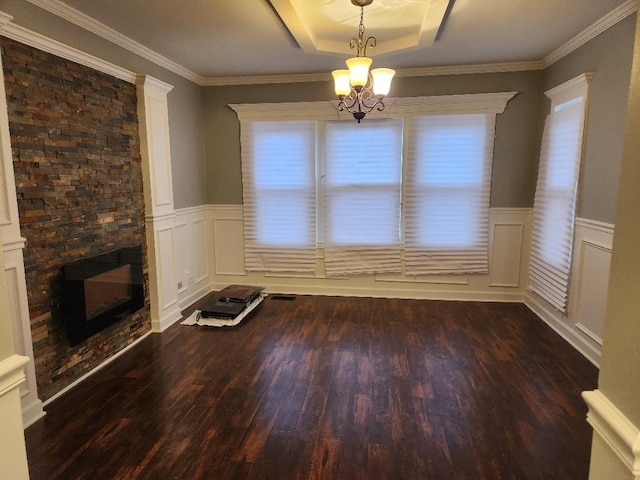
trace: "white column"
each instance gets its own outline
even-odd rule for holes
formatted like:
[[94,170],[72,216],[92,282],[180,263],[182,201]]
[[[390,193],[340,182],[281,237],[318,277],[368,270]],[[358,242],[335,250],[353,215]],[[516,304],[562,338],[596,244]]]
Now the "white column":
[[[30,361],[28,357],[14,354],[12,334],[12,321],[10,317],[7,299],[7,291],[4,277],[0,275],[0,421],[2,425],[0,429],[0,479],[8,479],[25,480],[29,477],[21,413],[20,386],[24,384],[25,376],[24,371],[25,367]],[[0,264],[4,262],[4,256],[0,250]],[[0,231],[0,240],[2,235]]]
[[181,318],[181,314],[178,302],[178,293],[175,252],[175,212],[174,208],[168,116],[167,95],[173,87],[152,77],[141,75],[136,80],[138,99],[138,114],[141,148],[145,206],[146,232],[149,266],[149,279],[152,331],[159,333]]
[[24,426],[29,426],[44,415],[42,403],[38,397],[34,361],[26,282],[24,268],[23,250],[25,246],[25,239],[21,237],[11,148],[4,80],[0,74],[0,236],[2,240],[4,279],[6,283],[9,315],[11,319],[14,351],[18,354],[29,358],[25,369],[26,381],[19,386]]
[[640,217],[637,212],[640,199],[640,137],[637,132],[640,121],[640,14],[636,20],[635,40],[629,93],[627,104],[625,135],[613,241],[608,297],[604,328],[601,364],[597,390],[582,394],[589,408],[588,420],[594,429],[590,470],[590,480],[640,480],[640,293],[637,285],[640,274]]

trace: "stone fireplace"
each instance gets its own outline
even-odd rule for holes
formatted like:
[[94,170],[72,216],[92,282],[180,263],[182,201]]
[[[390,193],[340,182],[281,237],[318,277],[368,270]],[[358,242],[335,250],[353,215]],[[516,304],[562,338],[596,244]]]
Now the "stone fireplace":
[[[46,400],[151,330],[150,301],[148,293],[149,272],[146,242],[142,160],[138,118],[136,85],[6,38],[1,38],[2,57],[14,174],[21,236],[25,238],[24,265],[37,388],[41,399]],[[89,283],[89,312],[85,304],[84,312],[95,321],[83,327],[80,335],[69,335],[65,318],[64,273],[78,273],[78,263],[91,258],[109,261],[109,251],[135,249],[142,258],[115,272],[115,276],[99,276],[88,282],[119,283],[126,277],[132,281],[126,292],[120,287],[111,287],[111,299],[97,296]],[[129,303],[123,311],[107,316],[101,310],[109,301]]]

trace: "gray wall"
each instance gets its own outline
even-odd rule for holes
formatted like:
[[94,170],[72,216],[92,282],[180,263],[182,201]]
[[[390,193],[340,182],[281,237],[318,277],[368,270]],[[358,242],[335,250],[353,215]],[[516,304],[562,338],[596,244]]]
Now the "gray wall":
[[[535,188],[542,121],[549,108],[542,92],[587,71],[596,72],[592,88],[578,215],[586,218],[613,223],[622,151],[622,138],[636,17],[632,15],[544,71],[427,77],[396,78],[392,89],[391,96],[414,96],[509,91],[519,91],[519,95],[510,101],[504,114],[498,116],[491,203],[492,207],[532,207]],[[331,82],[220,87],[201,87],[138,56],[22,0],[2,0],[0,9],[14,16],[14,22],[137,73],[148,74],[175,86],[168,96],[175,208],[180,208],[205,204],[242,204],[241,188],[239,126],[235,113],[226,106],[230,103],[249,103],[328,100],[334,98]]]
[[[395,79],[390,96],[416,96],[513,91],[520,93],[508,103],[505,113],[498,116],[497,122],[491,205],[495,207],[532,207],[533,201],[540,132],[540,98],[542,94],[542,71],[510,73],[401,78]],[[329,100],[335,98],[331,82],[316,83],[207,87],[205,93],[205,116],[208,202],[214,204],[242,204],[242,198],[239,133],[239,122],[235,114],[227,105],[235,103],[250,103]]]
[[[544,79],[544,87],[545,91],[586,72],[595,73],[590,89],[586,144],[581,176],[580,195],[577,214],[581,217],[604,222],[614,223],[624,137],[625,118],[631,67],[635,29],[635,16],[634,14],[606,31],[566,57],[546,69]],[[547,115],[549,109],[548,101],[542,114]]]
[[201,205],[206,203],[206,185],[203,173],[205,168],[204,160],[203,97],[203,88],[184,78],[152,63],[116,45],[35,6],[23,0],[3,0],[0,4],[0,10],[13,16],[15,24],[22,26],[136,73],[150,75],[174,86],[168,96],[174,199],[174,206],[178,208]]

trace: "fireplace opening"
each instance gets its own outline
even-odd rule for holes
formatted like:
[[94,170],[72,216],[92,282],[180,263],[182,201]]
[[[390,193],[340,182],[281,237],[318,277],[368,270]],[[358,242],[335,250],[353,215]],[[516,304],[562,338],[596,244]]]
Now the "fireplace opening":
[[98,256],[73,262],[63,266],[63,309],[67,331],[71,345],[77,344],[105,328],[123,319],[144,306],[144,291],[142,267],[142,246],[124,248]]

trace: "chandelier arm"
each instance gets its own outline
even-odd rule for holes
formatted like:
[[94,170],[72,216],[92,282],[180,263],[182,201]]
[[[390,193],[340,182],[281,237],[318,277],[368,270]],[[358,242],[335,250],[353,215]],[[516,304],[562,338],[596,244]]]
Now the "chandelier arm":
[[[381,104],[384,105],[381,98],[374,97],[376,98],[374,103],[372,104],[365,103],[364,99],[361,103],[366,109],[367,113],[370,112]],[[378,108],[381,112],[382,110]]]
[[366,42],[365,42],[362,50],[363,52],[363,56],[367,56],[366,50],[370,47],[371,48],[375,47],[377,43],[377,39],[373,36],[371,36],[367,38]]
[[[381,102],[383,97],[373,95],[373,94],[370,88],[366,88],[361,92],[360,99],[361,103],[370,111],[374,108]],[[371,99],[375,99],[373,104],[366,102]]]
[[339,111],[346,111],[350,113],[354,113],[353,112],[352,108],[358,104],[358,95],[353,89],[350,94],[346,96],[341,97],[338,106]]

